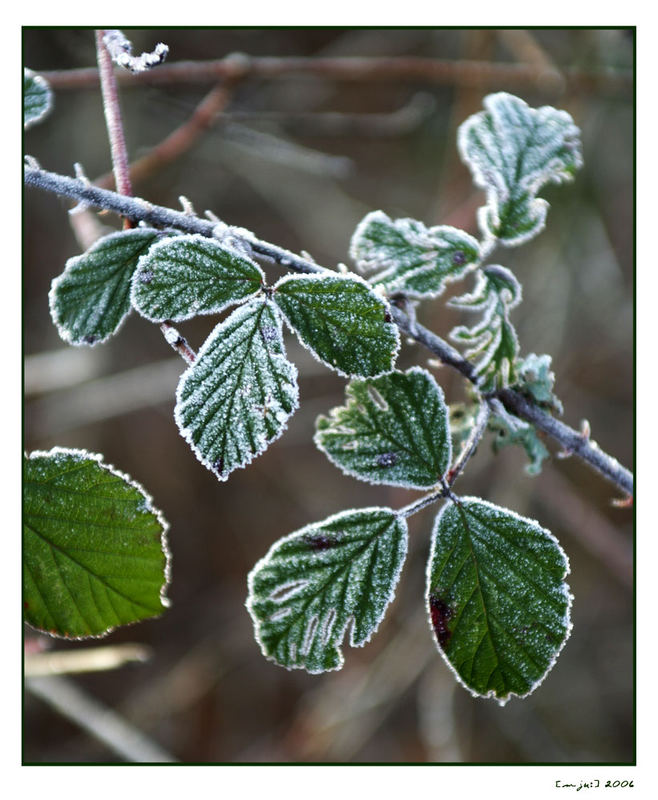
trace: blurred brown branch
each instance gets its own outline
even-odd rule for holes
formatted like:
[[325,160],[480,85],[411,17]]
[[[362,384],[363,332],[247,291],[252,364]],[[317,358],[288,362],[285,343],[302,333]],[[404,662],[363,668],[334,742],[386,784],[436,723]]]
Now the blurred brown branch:
[[[340,81],[397,81],[404,80],[442,85],[458,85],[482,88],[511,89],[521,87],[534,87],[557,90],[567,87],[571,91],[586,92],[590,91],[615,92],[627,90],[633,86],[633,73],[627,70],[600,70],[594,71],[569,68],[558,71],[545,65],[461,60],[448,60],[420,57],[254,57],[243,54],[231,54],[221,59],[208,61],[183,61],[164,64],[154,71],[133,75],[123,72],[116,76],[122,85],[140,85],[195,84],[240,78],[258,78],[277,79],[299,74],[318,76]],[[48,71],[40,73],[55,90],[93,88],[99,84],[98,72],[94,67],[59,71]]]

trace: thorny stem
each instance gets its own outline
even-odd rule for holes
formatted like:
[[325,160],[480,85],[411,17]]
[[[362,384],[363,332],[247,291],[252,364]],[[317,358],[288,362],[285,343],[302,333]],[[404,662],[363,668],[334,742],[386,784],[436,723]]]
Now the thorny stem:
[[[211,237],[218,235],[216,222],[148,203],[142,199],[126,197],[87,184],[83,181],[49,172],[30,164],[24,168],[24,180],[26,184],[80,201],[95,207],[110,210],[134,220],[141,220],[158,227],[173,227],[185,232],[196,233]],[[596,443],[553,417],[532,403],[517,391],[507,388],[488,394],[485,399],[498,399],[510,413],[529,422],[562,445],[564,450],[578,456],[628,495],[633,494],[633,474],[598,447]],[[478,378],[474,365],[462,357],[456,350],[434,333],[411,319],[401,308],[391,305],[392,317],[401,330],[477,386]],[[227,227],[227,231],[235,238],[245,242],[255,255],[299,272],[316,273],[328,271],[317,264],[270,243],[258,239],[246,229]]]

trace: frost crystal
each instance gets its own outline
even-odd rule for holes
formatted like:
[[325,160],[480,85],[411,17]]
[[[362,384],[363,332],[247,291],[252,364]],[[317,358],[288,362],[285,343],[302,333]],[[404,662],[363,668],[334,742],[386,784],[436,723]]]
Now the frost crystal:
[[465,356],[476,360],[476,371],[480,378],[480,390],[490,391],[510,385],[515,379],[515,362],[519,347],[516,332],[509,320],[509,311],[521,303],[521,286],[509,269],[496,265],[491,265],[478,272],[478,279],[474,292],[449,300],[448,306],[469,311],[482,312],[482,319],[472,327],[458,326],[451,331],[450,335],[453,340],[468,346]]
[[495,698],[503,705],[513,694],[523,698],[536,688],[552,667],[571,630],[570,616],[571,596],[565,578],[569,571],[568,559],[552,534],[533,521],[480,499],[467,497],[446,504],[435,520],[430,558],[427,573],[427,604],[430,622],[440,651],[463,685],[475,695]]
[[442,293],[446,282],[460,278],[477,263],[480,257],[480,249],[477,240],[461,230],[448,226],[436,226],[428,229],[421,222],[411,219],[391,220],[383,211],[376,211],[367,215],[357,226],[350,245],[350,254],[361,273],[375,273],[369,278],[369,282],[389,295],[402,293],[414,298],[435,297]]
[[140,259],[133,279],[131,297],[133,305],[142,316],[154,322],[186,320],[200,314],[215,314],[258,293],[264,283],[264,274],[256,263],[237,251],[201,235],[184,235],[167,239],[154,246]]
[[399,331],[391,318],[388,303],[374,292],[360,276],[352,275],[315,274],[311,275],[289,275],[279,280],[273,288],[273,299],[300,340],[320,361],[345,376],[371,377],[387,372],[393,367],[399,346]]
[[313,674],[341,668],[344,661],[340,647],[351,624],[349,639],[351,646],[363,646],[376,631],[393,597],[407,550],[407,530],[405,521],[388,508],[368,508],[341,512],[319,523],[312,524],[278,541],[250,573],[247,607],[253,620],[257,639],[265,657],[288,669],[303,668]]
[[346,389],[347,401],[345,406],[334,408],[328,417],[318,417],[314,442],[344,473],[369,482],[413,488],[428,488],[436,485],[449,467],[451,459],[451,441],[448,426],[448,416],[442,390],[428,372],[417,366],[404,373],[394,372],[370,380],[353,380]]
[[484,100],[485,110],[474,115],[461,125],[458,135],[458,146],[463,161],[471,168],[476,185],[487,191],[487,206],[480,209],[479,219],[481,229],[486,236],[495,238],[503,245],[516,246],[535,236],[544,226],[549,203],[536,196],[545,184],[571,180],[582,163],[580,133],[569,114],[547,106],[532,110],[523,100],[506,93],[488,95]]
[[297,369],[286,359],[279,314],[268,301],[254,300],[236,309],[225,321],[216,326],[198,353],[195,363],[182,375],[178,386],[175,418],[182,436],[186,439],[201,462],[224,481],[234,469],[246,466],[284,432],[288,420],[298,405]]

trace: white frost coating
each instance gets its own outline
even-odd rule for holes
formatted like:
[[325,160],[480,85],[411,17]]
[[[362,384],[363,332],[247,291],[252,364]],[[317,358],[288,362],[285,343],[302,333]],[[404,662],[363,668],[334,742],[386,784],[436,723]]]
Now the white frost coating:
[[[533,519],[524,517],[509,509],[500,507],[481,498],[465,496],[459,498],[459,502],[465,505],[472,503],[486,507],[495,516],[517,519],[522,523],[533,527],[551,541],[558,551],[565,564],[565,570],[562,581],[561,595],[566,602],[566,610],[562,620],[565,630],[564,637],[541,677],[532,684],[526,693],[520,694],[510,691],[507,696],[500,698],[495,695],[495,690],[491,690],[485,695],[473,690],[464,680],[450,661],[437,641],[430,612],[427,616],[433,640],[440,654],[460,684],[474,697],[493,698],[503,707],[511,697],[525,698],[531,694],[543,681],[556,663],[558,657],[570,635],[573,627],[570,616],[573,597],[564,579],[571,571],[568,557],[555,536]],[[452,501],[447,501],[436,516],[432,530],[430,554],[426,569],[426,612],[430,607],[430,600],[432,577],[439,526],[442,517],[453,505]]]
[[[138,506],[138,511],[155,516],[162,532],[160,538],[161,549],[165,559],[164,582],[160,590],[160,601],[164,607],[169,607],[171,602],[166,593],[171,580],[171,568],[172,558],[168,545],[167,533],[170,527],[162,512],[153,503],[153,499],[143,486],[130,476],[104,461],[102,454],[95,453],[82,449],[57,446],[48,451],[35,450],[24,455],[31,460],[36,458],[67,459],[71,458],[81,462],[87,460],[95,461],[99,467],[115,476],[138,491],[143,496]],[[67,639],[103,638],[113,631],[118,626],[114,626],[97,635],[86,635],[82,637],[66,636]],[[122,628],[125,625],[134,623],[121,623]]]
[[[193,364],[182,374],[177,388],[174,415],[180,434],[189,444],[199,461],[224,482],[236,468],[244,468],[285,432],[288,420],[298,407],[297,369],[286,357],[278,311],[266,300],[255,299],[235,309],[227,319],[217,325],[201,347]],[[251,382],[254,390],[244,393],[240,391]],[[272,421],[276,422],[275,431],[270,430]]]
[[[395,369],[374,379],[356,380],[355,384],[367,383],[366,393],[381,414],[374,413],[380,419],[374,420],[371,411],[355,399],[353,387],[349,384],[346,391],[346,404],[329,409],[326,416],[320,415],[316,421],[316,429],[313,440],[317,448],[344,474],[373,485],[388,485],[417,490],[431,488],[440,478],[439,472],[423,481],[419,481],[409,466],[403,469],[405,462],[401,459],[394,464],[379,463],[381,467],[393,467],[393,469],[365,470],[340,458],[340,451],[351,456],[361,448],[372,456],[371,468],[379,455],[384,457],[392,451],[404,452],[408,447],[422,463],[430,458],[436,460],[437,466],[447,470],[452,460],[452,445],[447,408],[443,391],[431,373],[420,366],[413,366],[403,373]],[[421,409],[395,408],[390,418],[383,417],[391,406],[369,382],[385,381],[389,376],[407,376],[424,381]],[[442,464],[434,448],[429,453],[419,448],[423,431],[432,431],[432,448],[444,447]],[[354,408],[362,418],[363,428],[348,426],[343,416]],[[331,447],[332,437],[354,437],[338,446]],[[382,403],[378,404],[372,392],[374,388]],[[329,424],[323,427],[319,424],[321,420]]]
[[459,127],[457,143],[461,159],[471,169],[475,184],[487,192],[487,205],[477,211],[480,228],[488,239],[495,238],[497,229],[500,224],[500,208],[512,198],[516,197],[517,209],[525,206],[528,229],[500,240],[505,246],[517,246],[532,238],[543,229],[549,204],[543,199],[534,196],[547,183],[559,183],[574,179],[571,170],[579,169],[583,163],[580,147],[580,132],[569,113],[546,106],[533,110],[522,100],[512,95],[502,92],[486,96],[483,102],[485,110],[470,117]]
[[[281,277],[272,288],[272,292],[275,302],[277,302],[277,291],[288,282],[311,281],[323,282],[330,278],[341,281],[348,280],[357,283],[368,290],[368,297],[374,300],[376,304],[380,305],[390,317],[388,300],[377,294],[363,277],[351,272],[348,277],[327,271],[323,273],[306,274],[302,275],[291,274]],[[335,364],[319,355],[307,339],[292,322],[284,309],[277,305],[290,331],[297,336],[300,342],[314,357],[318,361],[345,378],[358,377],[367,373],[354,371],[349,373],[344,371]],[[401,346],[400,334],[397,326],[391,321],[383,323],[387,326],[386,330],[392,334],[393,340],[389,366],[368,377],[375,377],[388,372],[395,363]]]
[[[393,220],[380,209],[366,215],[357,226],[351,239],[349,253],[361,273],[377,273],[369,277],[374,289],[385,295],[402,293],[411,298],[436,298],[442,294],[447,283],[460,279],[469,271],[476,267],[480,259],[480,245],[476,239],[460,229],[445,225],[429,227],[414,219],[404,218]],[[394,234],[398,241],[373,241],[371,229],[373,225],[378,225]],[[464,259],[460,262],[438,261],[443,252],[446,257],[452,249]]]
[[[406,556],[408,542],[406,522],[388,507],[372,507],[363,509],[352,509],[335,514],[319,523],[313,523],[277,541],[249,573],[246,607],[253,619],[255,636],[263,654],[268,660],[290,669],[303,668],[312,675],[340,669],[344,662],[341,648],[349,628],[348,642],[353,647],[364,646],[376,632],[393,597]],[[265,595],[259,593],[257,582],[270,583],[287,570],[308,575],[308,580],[297,600],[288,592],[281,601],[279,593],[298,583],[295,579],[279,582]],[[354,612],[357,604],[363,603],[363,592],[370,594],[371,607],[366,608],[364,619],[355,619]],[[271,623],[289,620],[285,630],[276,636],[277,646],[271,646]],[[290,614],[283,614],[279,603],[291,600]],[[322,544],[323,535],[338,536],[331,546]],[[298,638],[287,634],[296,624],[300,625]],[[346,554],[333,555],[342,547],[353,548]],[[371,565],[370,558],[372,547],[379,558]],[[385,537],[388,549],[382,554],[383,542],[374,539]],[[346,573],[347,586],[343,587],[339,573]],[[334,656],[335,662],[328,667],[325,661]],[[318,583],[316,593],[312,592],[314,580]],[[278,597],[272,612],[272,596]],[[312,542],[320,538],[320,545],[314,546]],[[359,524],[364,527],[359,536]],[[369,517],[371,529],[367,529]],[[391,569],[391,557],[395,563]]]
[[[103,236],[82,254],[68,259],[63,272],[52,281],[48,297],[51,316],[61,338],[73,346],[94,346],[105,342],[120,330],[131,310],[129,301],[130,289],[129,279],[125,287],[126,295],[122,313],[113,312],[117,321],[105,335],[82,337],[77,330],[80,326],[78,320],[69,321],[62,319],[59,294],[67,287],[83,285],[87,293],[84,298],[89,306],[90,295],[94,298],[93,309],[84,321],[84,330],[92,330],[111,307],[112,301],[116,301],[117,286],[121,284],[121,276],[130,260],[120,261],[126,254],[119,254],[119,264],[105,264],[106,270],[100,281],[100,285],[105,284],[99,291],[99,281],[97,276],[90,289],[86,273],[90,273],[88,261],[92,263],[106,249],[110,256],[115,245],[119,248],[132,240],[148,242],[149,234],[156,235],[156,230],[141,227],[127,230],[117,231]],[[78,301],[79,306],[83,307],[83,303]]]
[[186,234],[167,238],[155,244],[139,259],[132,278],[130,295],[131,303],[140,315],[152,322],[159,323],[167,319],[178,323],[200,315],[219,314],[231,306],[247,301],[256,295],[265,283],[265,277],[260,267],[244,251],[199,234]]
[[164,62],[169,51],[167,44],[158,43],[152,52],[144,52],[139,56],[132,55],[132,44],[120,30],[112,29],[106,31],[103,40],[113,62],[123,68],[127,69],[133,73],[138,73],[146,71]]

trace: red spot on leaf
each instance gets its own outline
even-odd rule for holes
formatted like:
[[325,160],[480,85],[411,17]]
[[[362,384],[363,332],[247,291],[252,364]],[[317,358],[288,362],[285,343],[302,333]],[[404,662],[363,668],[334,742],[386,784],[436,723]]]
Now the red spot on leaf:
[[450,639],[452,632],[448,627],[448,623],[454,615],[454,610],[440,597],[436,595],[430,595],[429,600],[430,614],[432,626],[437,640],[440,647],[444,650]]

